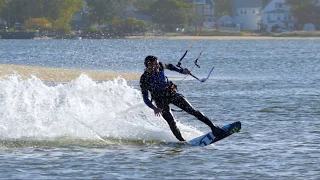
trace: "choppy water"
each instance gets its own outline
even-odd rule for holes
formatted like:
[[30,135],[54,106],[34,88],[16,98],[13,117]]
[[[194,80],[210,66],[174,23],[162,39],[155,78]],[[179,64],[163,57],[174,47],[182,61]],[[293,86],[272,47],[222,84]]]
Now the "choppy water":
[[[185,95],[191,103],[219,125],[223,125],[236,121],[242,121],[242,132],[216,144],[202,148],[196,147],[168,147],[164,142],[176,141],[164,120],[153,115],[152,111],[144,105],[139,91],[138,82],[127,82],[123,79],[101,82],[94,82],[87,76],[83,75],[69,83],[62,84],[56,83],[47,84],[34,77],[21,81],[17,75],[0,81],[0,147],[1,169],[0,178],[23,179],[72,179],[201,179],[319,179],[320,175],[320,88],[320,40],[197,40],[183,62],[184,67],[192,68],[193,60],[203,51],[199,61],[200,69],[194,68],[193,74],[203,78],[214,64],[215,68],[211,78],[202,84],[189,77],[182,81],[182,77],[174,80],[179,84],[179,91]],[[150,54],[156,55],[163,61],[176,64],[190,43],[190,40],[83,40],[79,41],[65,40],[40,41],[26,40],[22,41],[0,40],[0,63],[31,65],[111,71],[143,73],[143,58]],[[186,113],[176,112],[176,117],[185,139],[190,139],[208,131],[210,129]]]

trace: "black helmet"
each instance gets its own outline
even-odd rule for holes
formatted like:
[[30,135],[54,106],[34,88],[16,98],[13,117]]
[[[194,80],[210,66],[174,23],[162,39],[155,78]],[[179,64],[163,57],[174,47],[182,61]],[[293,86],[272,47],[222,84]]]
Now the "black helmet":
[[145,67],[149,66],[147,65],[157,60],[159,59],[155,56],[150,55],[146,57],[144,63]]

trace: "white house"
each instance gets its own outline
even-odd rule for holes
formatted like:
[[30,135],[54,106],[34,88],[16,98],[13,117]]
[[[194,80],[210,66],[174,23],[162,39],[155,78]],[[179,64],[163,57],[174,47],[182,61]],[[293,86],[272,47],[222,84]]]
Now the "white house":
[[263,9],[263,14],[262,23],[264,27],[267,31],[271,31],[273,26],[277,26],[282,29],[287,30],[293,30],[294,26],[294,18],[290,11],[291,7],[285,3],[285,0],[271,0]]
[[262,0],[233,0],[232,3],[232,12],[235,23],[235,24],[239,25],[241,30],[246,30],[251,31],[260,30],[261,15],[262,5]]

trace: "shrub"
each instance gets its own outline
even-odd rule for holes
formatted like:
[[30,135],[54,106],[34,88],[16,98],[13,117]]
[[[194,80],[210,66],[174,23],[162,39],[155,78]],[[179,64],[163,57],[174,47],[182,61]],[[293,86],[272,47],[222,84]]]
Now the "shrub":
[[35,30],[37,29],[46,30],[51,28],[51,23],[45,18],[31,18],[26,20],[25,19],[24,25],[24,29],[29,30],[33,30],[31,29]]

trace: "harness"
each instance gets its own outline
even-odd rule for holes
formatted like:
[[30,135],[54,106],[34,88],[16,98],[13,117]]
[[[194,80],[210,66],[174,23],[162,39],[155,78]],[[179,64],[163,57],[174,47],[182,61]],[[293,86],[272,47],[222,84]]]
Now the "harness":
[[178,91],[177,86],[177,85],[173,83],[173,82],[168,80],[168,77],[166,76],[167,83],[166,88],[174,92],[177,92]]

